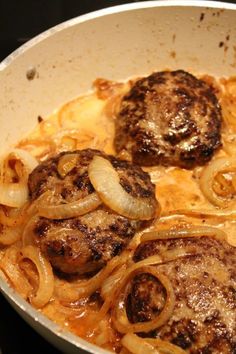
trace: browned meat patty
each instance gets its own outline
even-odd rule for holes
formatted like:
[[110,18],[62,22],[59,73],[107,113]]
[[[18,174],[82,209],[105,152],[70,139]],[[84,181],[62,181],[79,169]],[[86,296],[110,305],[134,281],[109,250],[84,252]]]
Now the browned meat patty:
[[[199,354],[208,353],[221,354],[225,353],[230,354],[236,353],[236,255],[235,248],[223,242],[207,237],[200,238],[174,239],[147,242],[139,246],[134,256],[136,262],[153,255],[161,254],[162,252],[184,250],[188,253],[188,256],[178,258],[155,267],[161,273],[167,276],[171,281],[176,297],[174,311],[169,321],[163,326],[151,333],[144,335],[156,337],[169,341],[183,348],[189,353]],[[164,305],[166,297],[166,291],[158,280],[148,273],[136,275],[132,282],[131,289],[126,303],[128,316],[131,322],[144,322],[152,319],[159,314]]]
[[100,208],[82,216],[65,220],[51,220],[44,218],[40,218],[35,227],[34,232],[37,244],[40,246],[41,250],[49,259],[54,268],[65,273],[76,273],[81,274],[99,270],[112,258],[120,253],[140,226],[139,222],[129,220],[108,210]]
[[[94,191],[94,189],[88,177],[88,167],[94,156],[97,155],[102,156],[108,159],[116,170],[120,179],[120,183],[126,191],[135,197],[153,197],[155,200],[155,187],[151,182],[149,175],[141,169],[141,168],[130,163],[116,158],[110,155],[109,156],[102,152],[94,149],[86,149],[84,150],[69,152],[63,152],[54,157],[48,159],[37,166],[29,176],[28,184],[31,197],[33,200],[38,198],[43,193],[49,190],[54,191],[60,198],[62,197],[65,201],[70,202],[83,198]],[[76,154],[78,157],[75,167],[63,178],[58,172],[58,165],[61,158],[71,154]]]
[[187,168],[204,164],[211,159],[214,152],[221,144],[220,130],[221,124],[221,108],[212,88],[205,82],[182,70],[176,71],[167,71],[154,73],[147,77],[136,81],[129,93],[125,95],[121,103],[119,114],[115,122],[116,132],[114,144],[118,153],[125,151],[132,159],[134,163],[145,166],[149,166],[161,164],[168,165],[175,165]]
[[[82,216],[65,220],[52,220],[40,217],[33,230],[36,242],[42,251],[49,259],[53,267],[65,273],[86,273],[97,270],[104,266],[110,259],[121,252],[135,233],[143,224],[138,221],[133,221],[116,213],[103,205],[102,204],[99,208]],[[68,202],[78,200],[95,191],[88,177],[88,167],[94,156],[95,155],[100,155],[110,160],[113,166],[119,174],[120,182],[127,192],[136,197],[152,197],[155,201],[155,186],[151,183],[149,175],[140,168],[125,161],[122,161],[96,150],[88,149],[72,153],[78,155],[75,167],[69,173],[63,177],[58,173],[58,166],[60,159],[71,152],[62,153],[40,164],[30,175],[28,183],[31,196],[33,200],[37,199],[41,194],[48,190],[54,191],[59,200],[63,199]]]

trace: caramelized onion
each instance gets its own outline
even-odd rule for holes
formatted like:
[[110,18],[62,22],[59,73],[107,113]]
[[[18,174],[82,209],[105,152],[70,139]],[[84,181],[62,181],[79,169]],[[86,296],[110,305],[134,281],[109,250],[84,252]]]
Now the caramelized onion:
[[123,264],[112,274],[103,282],[100,293],[103,299],[105,299],[110,296],[111,293],[117,283],[122,277],[125,273],[127,268],[125,264]]
[[101,271],[88,280],[82,280],[77,282],[73,284],[64,284],[64,287],[59,281],[59,285],[56,289],[56,293],[61,301],[66,302],[74,302],[82,298],[86,298],[93,294],[96,290],[100,288],[107,277],[111,274],[114,269],[122,264],[122,257],[117,256],[107,263],[107,265]]
[[54,278],[51,266],[47,259],[43,256],[38,248],[34,246],[28,245],[21,250],[22,255],[22,259],[26,258],[32,261],[35,265],[37,269],[39,276],[39,284],[38,289],[35,295],[32,294],[30,297],[30,301],[36,308],[41,308],[47,304],[51,298],[53,293],[54,287]]
[[56,205],[42,205],[41,202],[38,206],[38,214],[41,216],[51,219],[63,219],[72,218],[81,215],[83,215],[97,208],[101,203],[101,201],[97,194],[98,193],[92,193],[81,199],[74,202],[64,204]]
[[15,243],[16,242],[21,238],[21,231],[19,228],[15,228],[3,227],[3,228],[0,233],[0,244],[6,246],[8,246]]
[[145,340],[144,338],[141,338],[136,335],[132,333],[128,333],[122,338],[121,342],[124,347],[128,349],[130,353],[135,354],[160,354],[160,352],[152,345],[146,341]]
[[[168,321],[172,314],[175,304],[175,296],[174,291],[169,279],[164,275],[158,272],[155,268],[150,266],[144,265],[144,261],[135,264],[128,269],[125,276],[119,281],[119,285],[114,295],[114,305],[112,311],[112,320],[115,327],[120,333],[139,332],[143,332],[147,333],[163,325]],[[165,289],[167,295],[164,307],[158,316],[152,320],[145,322],[130,323],[128,319],[125,307],[125,302],[127,295],[127,285],[130,280],[135,276],[143,273],[147,273],[152,275],[159,280]],[[161,258],[159,263],[162,263]],[[150,263],[153,264],[153,261]],[[146,262],[149,260],[145,260]]]
[[[18,176],[22,179],[20,182],[16,183],[1,181],[0,186],[0,204],[5,205],[11,207],[15,207],[17,208],[23,206],[26,202],[28,198],[28,189],[27,182],[28,174],[36,167],[38,163],[36,159],[32,155],[26,151],[21,149],[13,149],[8,155],[8,160],[11,159],[12,154],[14,156],[23,163],[24,171],[24,176]],[[6,172],[5,170],[1,171],[3,177]]]
[[30,245],[35,245],[35,239],[34,230],[39,220],[39,216],[37,215],[33,215],[28,221],[24,227],[22,235],[22,243],[24,247]]
[[159,353],[168,354],[186,354],[186,352],[179,347],[169,342],[159,339],[140,338],[136,335],[132,333],[128,333],[122,338],[121,342],[124,347],[128,349],[130,353],[135,354],[161,354]]
[[44,159],[51,155],[56,153],[57,149],[56,144],[51,140],[53,139],[46,138],[42,139],[40,136],[40,139],[34,138],[30,138],[22,140],[17,146],[22,147],[33,152],[31,153],[38,158],[40,160]]
[[[28,207],[27,203],[23,208],[17,209],[12,209],[9,211],[7,216],[3,209],[0,208],[0,224],[11,227],[14,226],[18,226],[22,225],[25,219],[26,215],[26,210]],[[13,212],[14,210],[14,214]]]
[[151,198],[135,198],[125,191],[119,182],[119,177],[117,173],[110,162],[104,158],[100,156],[95,156],[89,166],[88,171],[89,177],[92,184],[102,201],[110,208],[115,211],[119,214],[127,217],[133,219],[148,220],[154,218],[157,212],[157,209],[161,209],[160,208],[157,201]]
[[18,264],[19,256],[19,250],[16,246],[12,246],[8,248],[7,249],[3,257],[1,258],[0,263],[0,268],[3,272],[11,284],[13,285],[14,289],[24,297],[24,299],[27,299],[32,289],[32,288],[28,281],[24,276],[19,267],[19,262]]
[[76,165],[78,160],[78,154],[74,153],[70,153],[72,154],[68,154],[62,155],[62,156],[59,161],[57,166],[58,172],[63,179]]
[[14,207],[18,208],[22,206],[27,202],[28,198],[28,187],[26,183],[0,183],[0,204],[5,205],[10,207]]
[[22,149],[16,148],[9,153],[9,158],[12,154],[14,156],[22,162],[28,174],[32,172],[34,168],[38,165],[38,162],[36,158],[31,155],[28,151]]
[[[120,268],[113,273],[107,280],[107,282],[104,287],[102,285],[101,294],[104,300],[104,302],[99,312],[100,317],[104,317],[111,307],[113,302],[116,297],[116,295],[119,291],[120,287],[120,283],[126,275],[130,270],[130,267],[127,271],[127,265],[128,261],[132,264],[131,257],[128,256],[128,253],[124,252],[123,257],[123,262],[120,262]],[[145,259],[144,260],[132,265],[131,271],[141,267],[142,266],[157,264],[163,263],[163,258],[160,258],[162,257],[155,255],[157,256],[152,256]]]
[[163,218],[171,216],[184,215],[199,218],[213,218],[217,217],[218,219],[225,220],[235,220],[236,218],[236,211],[234,210],[225,211],[217,210],[197,209],[177,209],[168,212],[164,212],[162,215],[162,219]]
[[216,159],[208,164],[202,171],[202,173],[200,179],[200,187],[205,197],[213,204],[219,207],[220,207],[224,208],[228,206],[230,200],[226,198],[224,198],[215,193],[213,186],[214,184],[214,179],[216,178],[217,174],[227,172],[231,172],[236,170],[236,162],[235,158],[223,157],[221,158]]
[[192,226],[188,228],[174,229],[163,230],[157,231],[153,231],[142,234],[140,240],[142,242],[164,239],[189,238],[207,236],[216,238],[220,240],[225,240],[226,238],[226,234],[221,230],[217,228],[208,226]]

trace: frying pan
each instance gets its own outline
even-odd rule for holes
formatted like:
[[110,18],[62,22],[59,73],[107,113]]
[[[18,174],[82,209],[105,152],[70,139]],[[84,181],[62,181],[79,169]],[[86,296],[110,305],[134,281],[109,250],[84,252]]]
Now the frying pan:
[[[1,154],[36,126],[38,116],[46,116],[64,103],[91,89],[92,82],[99,77],[115,80],[123,80],[131,77],[145,75],[157,70],[170,69],[183,69],[193,73],[205,73],[217,76],[236,75],[236,5],[209,1],[180,1],[148,1],[114,7],[91,13],[65,22],[39,35],[14,52],[0,64],[0,129],[1,133],[0,146]],[[40,334],[60,350],[67,353],[88,353],[105,354],[107,351],[97,347],[74,335],[65,331],[34,309],[15,292],[10,286],[0,279],[0,287],[3,294],[16,311]]]

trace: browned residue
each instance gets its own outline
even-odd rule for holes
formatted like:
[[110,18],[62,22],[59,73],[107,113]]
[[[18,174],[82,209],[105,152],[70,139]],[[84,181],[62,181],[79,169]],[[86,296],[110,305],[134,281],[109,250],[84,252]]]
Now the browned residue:
[[220,41],[218,44],[219,49],[220,48],[223,48],[224,52],[224,54],[226,54],[229,48],[228,43],[230,39],[230,34],[227,34],[224,41]]
[[219,17],[221,14],[222,13],[224,12],[224,9],[220,9],[217,11],[212,13],[213,18],[214,16]]
[[200,22],[204,20],[205,14],[206,13],[201,13],[199,21],[200,21]]
[[101,99],[105,100],[115,94],[123,85],[123,83],[119,83],[107,80],[102,78],[99,78],[95,80],[93,84],[94,88],[96,89],[98,98]]
[[233,48],[233,62],[231,64],[232,67],[235,68],[236,68],[236,45],[234,45]]
[[44,120],[43,119],[40,115],[37,117],[38,123],[40,123]]
[[170,57],[174,59],[176,58],[176,53],[173,49],[173,51],[170,51]]

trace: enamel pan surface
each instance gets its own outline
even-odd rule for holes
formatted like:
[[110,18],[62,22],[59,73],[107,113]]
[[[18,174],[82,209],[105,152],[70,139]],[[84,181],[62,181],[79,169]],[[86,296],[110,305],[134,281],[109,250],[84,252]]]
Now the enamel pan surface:
[[[38,115],[44,117],[69,100],[91,89],[93,81],[99,77],[115,80],[120,80],[148,74],[156,70],[171,69],[182,69],[195,73],[206,73],[218,76],[236,75],[236,5],[209,1],[180,1],[150,1],[109,8],[73,19],[48,30],[27,43],[0,63],[0,153],[4,152],[36,126]],[[3,294],[15,309],[32,327],[61,351],[69,353],[90,353],[102,354],[109,353],[65,331],[43,316],[20,297],[0,278],[0,287]]]

